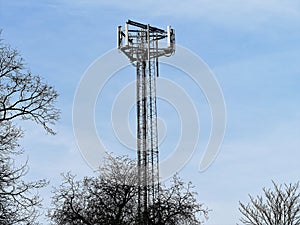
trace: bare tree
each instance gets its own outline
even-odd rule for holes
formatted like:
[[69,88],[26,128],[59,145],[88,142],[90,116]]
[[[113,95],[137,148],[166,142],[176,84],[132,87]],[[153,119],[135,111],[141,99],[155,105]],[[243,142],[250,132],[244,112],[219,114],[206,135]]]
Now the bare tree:
[[36,219],[39,215],[38,208],[41,204],[41,200],[38,193],[39,189],[47,184],[46,180],[41,180],[33,182],[24,182],[22,179],[28,171],[27,161],[23,166],[15,167],[14,156],[24,153],[18,144],[23,135],[23,130],[15,124],[20,120],[31,120],[42,126],[48,133],[55,134],[54,130],[49,126],[59,119],[59,110],[53,106],[58,95],[52,86],[47,85],[39,76],[34,76],[25,66],[24,60],[20,55],[17,50],[13,49],[8,45],[3,43],[3,41],[0,37],[0,224],[12,225],[15,224],[37,224]]
[[[54,224],[83,224],[87,225],[91,224],[96,225],[132,225],[137,224],[138,219],[137,198],[138,194],[136,166],[135,161],[126,157],[115,157],[109,156],[105,164],[100,169],[100,175],[96,177],[86,177],[81,181],[75,181],[73,176],[69,174],[64,175],[64,182],[60,187],[54,190],[53,207],[49,212],[49,216]],[[149,208],[148,220],[150,225],[169,225],[202,224],[200,219],[203,215],[207,216],[208,209],[203,209],[203,205],[197,202],[195,198],[195,193],[191,184],[186,185],[176,176],[175,176],[170,187],[163,187],[160,191],[160,198],[153,204]]]
[[11,121],[16,118],[20,118],[26,120],[32,120],[41,125],[45,128],[47,132],[54,134],[55,132],[48,126],[55,123],[59,117],[59,110],[53,106],[58,95],[54,88],[43,82],[39,76],[32,75],[30,71],[25,67],[23,58],[19,54],[17,50],[13,49],[8,45],[3,43],[3,42],[0,38],[0,123],[7,121]]
[[0,162],[1,167],[0,172],[0,224],[12,225],[15,224],[37,224],[36,220],[39,214],[37,208],[41,206],[41,200],[38,194],[37,190],[45,186],[48,183],[44,180],[41,180],[33,182],[24,182],[21,178],[26,174],[28,169],[26,164],[19,168],[15,168],[12,161],[5,160]]
[[75,181],[75,176],[69,173],[63,176],[64,180],[60,187],[54,190],[53,202],[54,208],[49,211],[49,216],[54,224],[68,224],[77,225],[81,224],[92,225],[133,225],[135,220],[136,202],[135,196],[137,190],[135,181],[136,177],[135,172],[133,169],[134,162],[128,158],[120,157],[112,158],[114,157],[109,156],[109,160],[107,160],[104,166],[100,169],[101,173],[98,177],[86,177],[81,181]]
[[[171,186],[169,187],[162,186],[160,190],[160,196],[154,204],[150,206],[149,224],[154,225],[191,225],[189,224],[197,225],[201,225],[204,221],[208,219],[208,213],[209,211],[206,207],[205,209],[203,204],[199,203],[194,197],[198,194],[194,191],[194,187],[190,181],[187,185],[182,181],[178,175],[175,175],[172,179]],[[204,218],[201,221],[200,218]]]
[[258,196],[255,198],[249,195],[250,199],[250,203],[244,204],[240,202],[240,206],[239,210],[243,216],[240,220],[243,224],[250,225],[300,225],[300,201],[299,182],[295,184],[291,184],[277,185],[274,181],[273,183],[274,189],[263,188],[264,196]]

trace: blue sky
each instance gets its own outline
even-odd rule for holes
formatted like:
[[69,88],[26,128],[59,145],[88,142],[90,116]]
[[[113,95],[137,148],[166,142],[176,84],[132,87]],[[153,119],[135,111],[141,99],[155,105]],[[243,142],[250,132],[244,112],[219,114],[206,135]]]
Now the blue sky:
[[[300,89],[300,3],[296,1],[268,0],[264,1],[252,0],[210,0],[163,1],[159,3],[153,1],[104,1],[88,0],[34,1],[0,0],[0,26],[3,30],[2,38],[20,51],[33,73],[43,76],[48,83],[54,85],[60,94],[58,105],[62,110],[62,118],[56,126],[59,135],[53,137],[45,134],[43,130],[30,123],[24,123],[26,134],[22,142],[29,158],[30,172],[27,179],[48,178],[54,186],[60,183],[60,173],[71,170],[80,176],[91,175],[92,171],[81,156],[76,144],[72,128],[72,105],[75,92],[81,78],[88,67],[95,59],[116,47],[116,27],[131,19],[164,28],[169,24],[176,29],[176,40],[178,44],[191,50],[201,57],[213,71],[223,91],[227,109],[227,130],[220,153],[212,166],[203,173],[198,173],[198,167],[209,133],[210,125],[209,109],[203,96],[198,98],[197,91],[188,79],[176,77],[175,82],[182,82],[191,96],[200,115],[201,130],[199,142],[199,148],[191,160],[179,174],[186,180],[192,180],[199,194],[199,200],[213,210],[206,225],[231,225],[239,222],[238,201],[248,201],[247,194],[259,195],[263,186],[271,187],[271,180],[278,182],[295,182],[300,180],[299,160],[300,156]],[[133,73],[130,78],[125,78],[120,74],[113,77],[101,94],[97,103],[99,133],[108,130],[105,136],[107,146],[118,153],[132,154],[117,141],[107,124],[101,124],[101,119],[108,121],[113,98],[110,94],[117,93],[125,85],[134,79],[134,72],[134,68],[127,68],[124,72]],[[169,149],[174,145],[173,141],[179,134],[173,131],[178,125],[175,109],[160,101],[160,114],[167,126],[166,142],[160,147]],[[49,199],[51,186],[42,192],[47,206]],[[169,70],[162,66],[162,73]],[[172,79],[167,73],[166,78]]]

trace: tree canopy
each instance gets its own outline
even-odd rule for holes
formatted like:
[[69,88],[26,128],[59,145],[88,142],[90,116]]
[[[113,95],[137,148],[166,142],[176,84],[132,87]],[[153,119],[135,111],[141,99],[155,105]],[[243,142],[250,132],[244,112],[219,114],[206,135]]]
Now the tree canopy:
[[17,125],[19,120],[31,120],[42,126],[48,133],[55,134],[55,131],[49,126],[54,124],[59,118],[60,111],[54,105],[58,95],[54,88],[43,81],[41,77],[31,73],[29,69],[25,67],[24,61],[19,52],[3,42],[0,35],[0,224],[10,225],[17,224],[37,224],[36,219],[39,214],[38,209],[41,205],[41,198],[39,197],[38,190],[47,184],[47,180],[42,180],[31,182],[24,182],[23,178],[28,171],[27,161],[23,166],[16,167],[14,156],[22,154],[23,150],[19,145],[19,141],[23,136],[23,131],[21,127]]
[[[75,176],[68,173],[63,176],[63,184],[54,190],[53,203],[53,207],[49,212],[49,216],[54,224],[67,224],[120,225],[131,225],[138,224],[137,199],[138,190],[137,183],[136,166],[134,161],[126,157],[115,157],[109,156],[105,164],[100,168],[98,177],[86,177],[82,180],[75,180]],[[195,199],[196,193],[191,183],[185,184],[178,176],[174,176],[170,186],[168,187],[162,185],[160,191],[160,199],[150,205],[148,217],[149,224],[154,225],[167,225],[202,224],[202,220],[207,219],[208,210],[200,203]]]

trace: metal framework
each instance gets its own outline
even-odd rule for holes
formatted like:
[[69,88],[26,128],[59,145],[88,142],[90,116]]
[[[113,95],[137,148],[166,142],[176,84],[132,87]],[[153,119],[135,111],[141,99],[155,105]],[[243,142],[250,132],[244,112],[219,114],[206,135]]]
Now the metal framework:
[[[129,20],[125,23],[125,28],[123,31],[121,26],[118,27],[117,35],[118,39],[118,48],[128,57],[130,61],[136,68],[136,95],[137,117],[137,150],[138,182],[138,216],[141,224],[146,225],[150,223],[147,220],[148,206],[156,201],[159,201],[159,157],[158,142],[157,119],[156,92],[156,79],[159,75],[158,62],[158,58],[162,56],[171,56],[175,51],[175,32],[169,25],[166,31],[162,29],[150,26],[149,24],[143,24]],[[160,40],[167,39],[167,43]]]

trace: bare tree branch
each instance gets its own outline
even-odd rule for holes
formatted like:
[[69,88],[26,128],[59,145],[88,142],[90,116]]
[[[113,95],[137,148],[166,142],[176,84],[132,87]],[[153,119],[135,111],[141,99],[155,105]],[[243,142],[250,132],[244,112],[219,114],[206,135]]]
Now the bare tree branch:
[[240,202],[240,206],[239,210],[243,216],[240,220],[243,224],[250,225],[300,225],[300,201],[299,182],[294,184],[290,184],[278,185],[273,181],[273,189],[269,189],[263,188],[264,196],[258,196],[255,198],[249,195],[250,201],[247,205]]
[[46,131],[52,134],[55,134],[54,130],[49,126],[54,124],[59,118],[60,112],[54,105],[58,95],[54,88],[45,83],[39,76],[32,75],[30,71],[25,68],[23,60],[17,51],[13,49],[8,45],[5,45],[0,39],[0,123],[6,121],[11,121],[16,118],[20,118],[26,120],[32,120],[44,127]]

